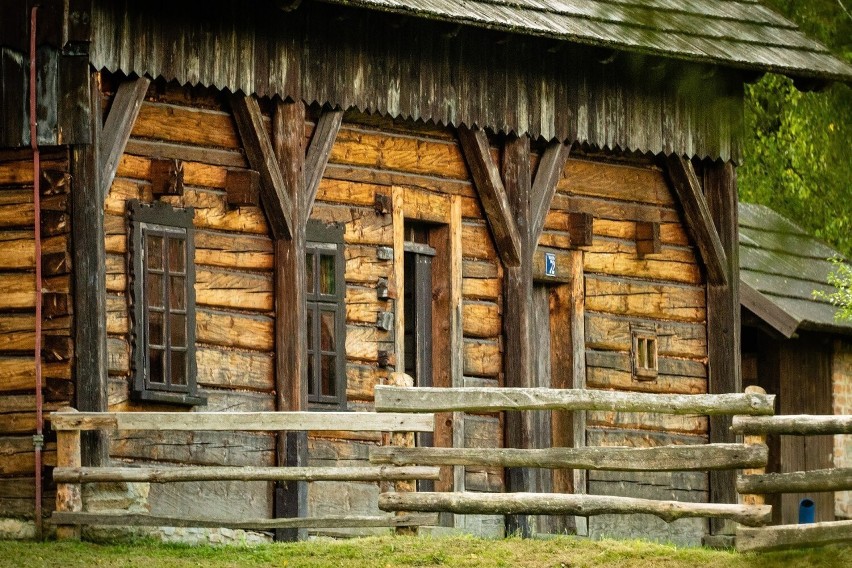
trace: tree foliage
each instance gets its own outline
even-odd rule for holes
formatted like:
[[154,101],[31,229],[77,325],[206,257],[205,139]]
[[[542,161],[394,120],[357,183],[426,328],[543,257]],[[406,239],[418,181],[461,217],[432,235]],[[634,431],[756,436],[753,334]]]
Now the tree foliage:
[[827,301],[839,308],[835,315],[836,320],[847,320],[852,321],[852,266],[843,262],[838,257],[831,260],[835,267],[834,271],[828,275],[828,283],[836,287],[837,291],[827,295],[824,291],[814,291],[813,297]]
[[[787,78],[769,74],[747,88],[746,107],[746,134],[743,163],[739,170],[740,198],[744,201],[765,204],[798,223],[806,230],[838,249],[847,258],[852,257],[852,109],[852,90],[849,86],[835,84],[820,92],[801,92]],[[849,0],[763,0],[765,4],[794,21],[806,34],[828,46],[839,57],[852,63],[852,18],[841,3]]]

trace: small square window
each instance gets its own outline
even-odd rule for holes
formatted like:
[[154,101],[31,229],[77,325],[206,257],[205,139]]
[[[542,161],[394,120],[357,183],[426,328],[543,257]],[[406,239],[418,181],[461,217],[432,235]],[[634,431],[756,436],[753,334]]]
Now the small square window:
[[655,330],[636,327],[631,328],[632,344],[633,376],[635,380],[653,380],[657,378],[658,372],[657,336]]
[[194,255],[192,223],[194,211],[190,208],[180,209],[158,201],[150,206],[133,199],[127,204],[131,230],[130,241],[131,266],[130,271],[130,292],[132,300],[133,399],[143,401],[169,402],[188,405],[204,404],[207,400],[196,395],[195,368],[195,354],[194,265],[191,261]]

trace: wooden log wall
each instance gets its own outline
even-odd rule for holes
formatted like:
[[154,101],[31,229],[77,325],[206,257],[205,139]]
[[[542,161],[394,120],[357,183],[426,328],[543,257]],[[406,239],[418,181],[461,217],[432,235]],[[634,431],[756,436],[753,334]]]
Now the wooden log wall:
[[[0,150],[0,516],[33,517],[35,496],[33,436],[36,431],[35,363],[33,350],[35,346],[35,261],[42,262],[44,303],[42,366],[45,414],[73,402],[72,366],[73,344],[72,338],[71,263],[69,210],[70,164],[68,151],[57,148],[45,148],[41,155],[41,178],[42,254],[40,259],[35,259],[32,150]],[[44,493],[45,516],[53,510],[53,486],[49,482],[50,467],[55,466],[56,454],[55,436],[48,435],[44,455],[48,482]]]
[[[451,226],[454,206],[461,209],[461,268],[462,376],[466,384],[501,385],[502,269],[465,162],[452,130],[348,112],[332,149],[311,216],[316,221],[343,223],[345,244],[347,391],[348,406],[353,409],[372,409],[374,385],[386,383],[399,362],[396,347],[404,330],[382,330],[376,325],[380,313],[397,311],[395,299],[380,299],[376,293],[380,279],[387,279],[392,296],[402,296],[402,257],[383,259],[394,246],[394,227],[402,220],[429,223],[438,228]],[[379,487],[353,483],[315,484],[311,488],[310,506],[316,508],[311,514],[375,514]],[[368,449],[381,441],[376,435],[354,436],[314,435],[309,441],[311,463],[332,465],[367,460]],[[454,437],[461,437],[467,447],[495,447],[503,444],[500,422],[496,415],[461,416],[464,427],[453,433],[452,419],[435,444],[450,445]],[[469,491],[500,491],[503,486],[502,470],[470,466],[460,472]],[[435,384],[450,384],[449,363],[435,360]],[[438,248],[436,267],[451,261],[451,242]],[[317,496],[331,492],[351,498],[321,501]],[[435,329],[435,342],[450,332]],[[455,355],[448,351],[442,357],[449,358]]]
[[[128,199],[153,202],[154,157],[181,160],[184,174],[184,194],[158,197],[176,207],[194,207],[196,294],[196,354],[198,394],[207,398],[206,411],[275,411],[274,372],[273,247],[265,215],[259,206],[229,206],[225,189],[229,169],[248,169],[227,100],[212,90],[179,88],[155,82],[149,89],[105,200],[105,230],[109,388],[109,411],[183,410],[167,405],[133,403],[130,399],[130,323],[128,297],[128,227],[125,214]],[[111,439],[111,457],[123,460],[167,462],[201,465],[274,466],[274,434],[238,432],[122,432]],[[165,514],[242,515],[248,517],[269,517],[273,505],[268,482],[191,482],[152,487],[150,494],[152,513]],[[113,77],[102,75],[107,108],[114,94]]]
[[[570,225],[569,213],[587,213],[593,216],[591,245],[582,247],[585,284],[586,387],[640,392],[694,394],[707,392],[706,285],[700,259],[687,234],[677,200],[660,168],[650,158],[575,151],[567,163],[538,247],[556,246],[571,238],[562,231]],[[612,445],[643,447],[673,444],[699,444],[707,442],[707,418],[702,416],[676,416],[652,413],[600,412],[586,412],[586,442],[589,446]],[[708,496],[707,474],[698,472],[649,473],[588,472],[588,493],[705,502]],[[589,520],[590,535],[640,534],[686,543],[699,541],[707,526],[704,519],[681,520],[669,525],[641,514],[627,519],[604,515]],[[636,380],[632,375],[631,324],[656,331],[660,372],[654,380]],[[658,230],[659,240],[655,249],[644,242]]]

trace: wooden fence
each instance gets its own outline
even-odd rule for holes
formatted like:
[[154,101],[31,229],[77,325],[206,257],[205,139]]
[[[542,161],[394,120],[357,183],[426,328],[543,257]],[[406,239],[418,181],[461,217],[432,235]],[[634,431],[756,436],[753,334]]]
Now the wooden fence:
[[52,473],[57,484],[56,511],[52,517],[59,538],[79,538],[81,525],[126,526],[220,527],[262,530],[286,528],[346,528],[414,526],[435,523],[435,515],[356,516],[262,519],[224,519],[165,517],[142,514],[115,514],[83,512],[81,484],[89,482],[141,482],[158,483],[225,480],[256,481],[395,481],[439,478],[439,468],[426,466],[410,467],[387,466],[369,467],[236,467],[214,466],[190,467],[81,467],[81,432],[95,430],[119,431],[126,430],[159,431],[329,431],[430,432],[434,431],[434,415],[387,414],[343,412],[211,412],[185,413],[157,412],[79,412],[69,409],[51,413],[52,428],[57,432],[57,466]]
[[[710,415],[772,415],[775,396],[756,393],[709,395],[679,395],[583,390],[532,388],[410,388],[377,386],[375,392],[376,410],[380,412],[484,412],[542,410],[645,412]],[[662,471],[761,468],[767,464],[766,444],[708,444],[692,446],[665,446],[650,448],[594,447],[536,449],[404,448],[387,447],[375,449],[370,456],[373,463],[401,465],[472,465],[490,467],[535,467],[598,470]],[[527,493],[490,494],[461,491],[452,493],[421,492],[411,493],[381,493],[378,508],[388,511],[423,512],[449,512],[460,514],[590,515],[648,513],[670,522],[679,518],[700,517],[729,519],[743,525],[754,527],[766,525],[771,519],[771,507],[760,504],[733,504],[697,503],[583,494]]]
[[[852,543],[852,520],[793,525],[784,525],[760,528],[737,527],[736,548],[740,551],[763,551],[838,543]],[[748,472],[737,479],[737,491],[741,494],[758,497],[755,501],[759,502],[765,494],[800,492],[826,492],[852,490],[852,468],[835,468],[829,469],[783,473]],[[789,415],[785,416],[734,416],[732,430],[747,437],[765,441],[767,434],[800,435],[852,434],[852,415]]]

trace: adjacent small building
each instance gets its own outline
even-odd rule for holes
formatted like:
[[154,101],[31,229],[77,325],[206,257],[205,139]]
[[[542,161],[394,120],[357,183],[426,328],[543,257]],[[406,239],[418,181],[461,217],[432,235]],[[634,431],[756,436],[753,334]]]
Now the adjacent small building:
[[[740,295],[742,305],[742,358],[744,386],[757,385],[778,396],[776,412],[780,414],[852,414],[852,322],[835,320],[836,308],[824,300],[814,297],[814,290],[830,294],[835,289],[827,283],[827,275],[834,269],[828,259],[840,254],[767,206],[739,203]],[[786,472],[851,466],[852,462],[852,436],[769,436],[770,456],[769,472]],[[848,492],[811,494],[785,494],[781,496],[768,496],[768,502],[773,505],[773,522],[783,524],[798,523],[798,502],[806,496],[816,501],[816,517],[819,522],[852,518],[852,495]]]

